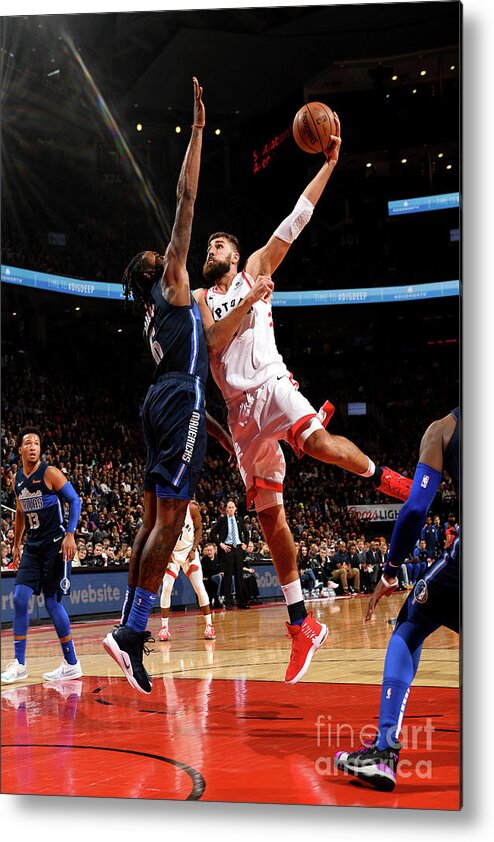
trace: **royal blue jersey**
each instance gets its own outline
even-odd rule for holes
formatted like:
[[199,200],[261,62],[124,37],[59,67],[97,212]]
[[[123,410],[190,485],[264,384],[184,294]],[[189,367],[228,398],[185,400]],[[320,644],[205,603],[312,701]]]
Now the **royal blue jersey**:
[[191,294],[191,304],[187,306],[175,306],[167,302],[163,295],[161,279],[154,284],[151,292],[153,303],[146,308],[144,327],[144,334],[157,367],[154,380],[163,374],[174,372],[187,374],[198,377],[204,385],[208,374],[208,354],[200,311],[196,301]]
[[65,534],[62,507],[57,493],[46,486],[44,479],[45,473],[49,465],[42,461],[34,473],[27,477],[21,467],[16,473],[14,486],[18,502],[24,514],[28,546],[35,546],[61,540]]

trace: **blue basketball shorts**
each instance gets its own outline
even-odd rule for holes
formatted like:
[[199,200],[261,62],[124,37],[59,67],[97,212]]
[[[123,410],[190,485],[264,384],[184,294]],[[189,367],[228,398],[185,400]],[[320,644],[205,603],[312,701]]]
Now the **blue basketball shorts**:
[[207,441],[204,388],[199,378],[185,374],[170,373],[163,375],[149,389],[142,408],[142,425],[147,454],[144,484],[144,490],[154,491],[158,497],[187,500],[193,497],[205,457]]
[[395,631],[401,622],[407,620],[417,625],[439,624],[446,627],[458,633],[460,625],[460,590],[459,559],[453,559],[445,552],[442,557],[436,561],[416,583],[402,607],[398,616]]
[[31,588],[37,596],[42,592],[48,597],[57,594],[61,599],[60,582],[64,574],[64,564],[61,550],[62,536],[50,541],[46,541],[39,545],[26,544],[22,553],[20,565],[15,578],[15,584],[23,584]]

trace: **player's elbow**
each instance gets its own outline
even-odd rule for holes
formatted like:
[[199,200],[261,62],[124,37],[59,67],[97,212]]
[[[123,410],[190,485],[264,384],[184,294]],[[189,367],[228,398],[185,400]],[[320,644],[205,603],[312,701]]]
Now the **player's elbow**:
[[418,523],[420,526],[425,520],[429,507],[420,501],[415,501],[410,499],[410,498],[404,503],[402,513],[410,522]]

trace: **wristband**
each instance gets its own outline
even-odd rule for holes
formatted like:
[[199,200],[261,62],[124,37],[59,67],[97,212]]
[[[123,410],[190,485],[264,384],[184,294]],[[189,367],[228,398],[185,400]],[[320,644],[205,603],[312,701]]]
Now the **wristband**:
[[383,574],[381,577],[381,581],[385,586],[387,588],[395,587],[396,583],[397,582],[391,583],[388,582]]

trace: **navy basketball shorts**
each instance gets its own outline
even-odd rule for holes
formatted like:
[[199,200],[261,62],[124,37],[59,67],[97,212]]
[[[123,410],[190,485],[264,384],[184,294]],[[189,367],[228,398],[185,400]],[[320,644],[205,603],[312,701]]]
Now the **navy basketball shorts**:
[[417,582],[414,588],[403,605],[398,616],[395,631],[401,623],[407,620],[417,625],[429,625],[444,626],[458,633],[460,624],[459,561],[451,559],[446,553],[437,560]]
[[142,408],[142,424],[147,453],[144,487],[146,491],[155,491],[157,497],[187,500],[193,497],[202,467],[206,451],[207,439],[204,393],[204,388],[199,378],[186,374],[171,373],[163,375],[149,389]]
[[19,568],[16,575],[15,584],[22,584],[30,587],[37,596],[42,592],[48,597],[57,594],[61,599],[60,582],[64,574],[64,564],[61,549],[61,539],[54,542],[46,541],[42,544],[33,546],[26,544],[23,551]]

